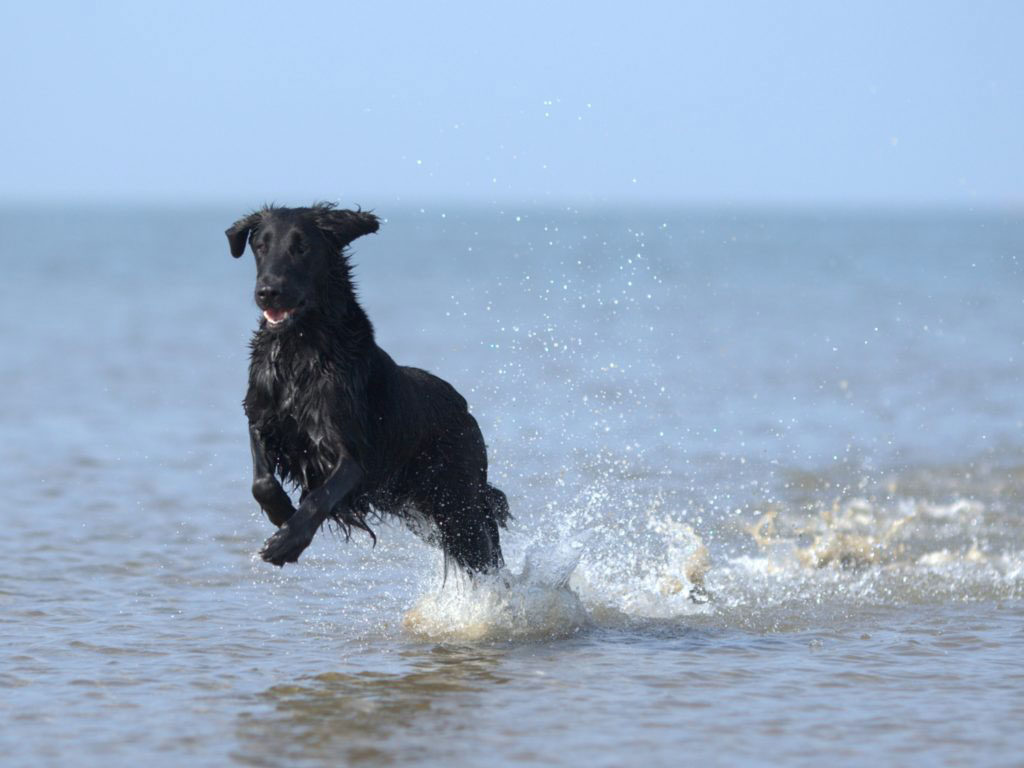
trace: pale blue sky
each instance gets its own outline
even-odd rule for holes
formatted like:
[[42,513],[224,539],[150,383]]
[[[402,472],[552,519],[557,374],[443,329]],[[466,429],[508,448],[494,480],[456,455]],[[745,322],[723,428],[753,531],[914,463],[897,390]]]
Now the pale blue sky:
[[446,3],[248,2],[5,2],[0,9],[0,80],[2,97],[0,199],[244,203],[327,198],[374,207],[393,202],[651,203],[900,204],[1022,205],[1024,196],[1024,2],[906,2]]

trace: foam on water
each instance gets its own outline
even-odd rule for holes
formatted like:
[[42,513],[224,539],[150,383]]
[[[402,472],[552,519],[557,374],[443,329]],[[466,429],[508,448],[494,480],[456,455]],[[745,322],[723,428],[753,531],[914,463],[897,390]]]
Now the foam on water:
[[[510,567],[499,576],[471,581],[450,574],[447,584],[434,584],[405,615],[405,628],[420,636],[449,641],[521,641],[565,636],[591,626],[620,626],[644,620],[707,622],[768,631],[799,626],[825,610],[840,616],[852,605],[889,605],[1014,598],[1024,593],[1024,558],[1018,546],[998,539],[1001,517],[989,514],[981,502],[959,498],[943,504],[905,498],[882,504],[862,497],[822,506],[814,515],[802,509],[777,506],[758,513],[745,528],[747,538],[729,551],[713,553],[683,513],[672,513],[657,499],[629,526],[597,524],[581,533],[556,535],[554,543],[530,545],[518,571]],[[581,509],[580,517],[591,522],[593,517]]]
[[747,528],[755,547],[727,559],[708,575],[708,588],[715,597],[715,611],[732,624],[769,631],[811,624],[824,612],[839,620],[868,606],[885,607],[1008,599],[1020,596],[1024,590],[1022,549],[1009,528],[1013,520],[991,511],[977,501],[962,498],[943,504],[911,499],[899,499],[883,502],[857,498],[822,506],[814,515],[798,509],[775,508],[765,511]]
[[831,567],[854,572],[874,566],[883,568],[920,566],[925,567],[946,563],[985,564],[1017,553],[1000,551],[999,538],[983,503],[961,498],[945,504],[903,498],[889,504],[880,504],[864,498],[854,498],[820,508],[817,516],[797,516],[776,508],[765,511],[748,529],[759,550],[771,565],[784,570],[794,565],[811,570]]
[[418,635],[437,640],[466,640],[517,641],[552,638],[570,635],[588,624],[588,615],[576,593],[568,585],[568,581],[580,558],[581,549],[578,542],[565,542],[546,550],[536,547],[530,549],[520,574],[507,569],[498,574],[471,580],[459,574],[449,574],[445,582],[422,595],[404,617],[405,628]]
[[531,545],[519,573],[509,568],[498,575],[470,580],[456,575],[421,596],[403,618],[406,629],[418,635],[440,640],[528,640],[566,636],[593,624],[617,623],[632,618],[663,618],[699,612],[708,601],[703,582],[711,563],[708,549],[692,527],[664,516],[653,516],[648,519],[649,530],[658,535],[662,546],[656,556],[650,547],[630,548],[611,555],[599,545],[600,531],[593,529],[546,546]]

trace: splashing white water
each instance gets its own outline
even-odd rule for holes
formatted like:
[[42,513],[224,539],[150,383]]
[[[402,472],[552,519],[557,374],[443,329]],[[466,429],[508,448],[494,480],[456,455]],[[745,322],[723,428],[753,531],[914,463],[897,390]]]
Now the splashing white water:
[[640,620],[710,620],[765,630],[799,626],[816,610],[842,611],[851,604],[889,604],[1001,598],[1019,594],[1022,587],[1022,558],[1018,550],[998,551],[980,524],[987,508],[977,502],[958,498],[947,505],[902,498],[882,503],[858,498],[821,506],[815,516],[796,508],[770,508],[746,529],[749,536],[735,551],[716,553],[714,565],[702,536],[656,500],[641,514],[626,521],[612,514],[609,522],[598,522],[584,507],[580,515],[591,527],[584,533],[554,535],[556,543],[529,547],[520,570],[472,581],[451,573],[446,586],[437,585],[418,599],[404,621],[407,630],[430,639],[450,641],[520,641],[568,636],[590,625],[617,626]]
[[534,546],[528,553],[521,573],[517,574],[508,569],[494,575],[470,579],[458,574],[449,574],[448,583],[423,595],[405,615],[404,626],[411,632],[434,640],[517,641],[563,637],[572,634],[588,624],[588,615],[576,593],[567,584],[580,559],[582,544],[577,540],[546,550]]
[[599,545],[600,530],[587,531],[547,547],[533,546],[527,552],[520,574],[507,569],[498,575],[470,580],[457,575],[421,597],[405,616],[404,625],[410,632],[433,639],[454,640],[522,640],[561,637],[571,634],[594,622],[626,618],[665,618],[702,612],[709,598],[704,590],[704,577],[711,564],[707,548],[691,526],[664,516],[650,515],[645,530],[656,538],[657,546],[627,547],[625,553]]
[[619,550],[613,548],[586,559],[570,581],[595,616],[604,619],[629,618],[667,618],[705,612],[708,596],[704,588],[706,575],[711,566],[710,555],[704,542],[691,526],[655,509],[648,513],[643,531],[648,535],[644,544]]

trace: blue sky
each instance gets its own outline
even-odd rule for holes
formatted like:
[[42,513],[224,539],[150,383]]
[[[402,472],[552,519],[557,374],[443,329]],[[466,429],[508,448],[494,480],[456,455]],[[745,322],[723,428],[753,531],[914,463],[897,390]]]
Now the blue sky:
[[239,3],[54,2],[4,3],[0,13],[0,78],[2,95],[0,201],[294,202],[325,198],[366,205],[446,201],[603,204],[647,203],[1018,206],[1024,196],[1024,2],[909,2],[445,3],[249,2]]

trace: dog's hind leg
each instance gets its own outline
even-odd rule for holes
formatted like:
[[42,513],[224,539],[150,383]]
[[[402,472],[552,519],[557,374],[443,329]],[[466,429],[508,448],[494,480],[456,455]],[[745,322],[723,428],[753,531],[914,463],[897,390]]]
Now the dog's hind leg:
[[483,573],[496,571],[504,566],[496,516],[488,492],[474,489],[468,493],[452,494],[441,500],[434,500],[432,516],[436,523],[440,534],[440,542],[447,558],[453,559],[459,567],[471,573]]
[[289,497],[275,476],[266,453],[266,450],[255,428],[250,425],[250,444],[253,462],[253,472],[252,493],[264,512],[275,526],[280,527],[294,514],[295,510]]
[[342,503],[363,479],[363,472],[356,462],[345,456],[339,462],[323,484],[305,495],[298,508],[288,521],[272,536],[268,539],[260,553],[264,560],[280,566],[287,562],[296,562],[299,556],[311,542],[317,531],[337,506]]

